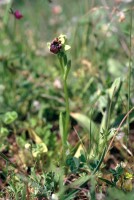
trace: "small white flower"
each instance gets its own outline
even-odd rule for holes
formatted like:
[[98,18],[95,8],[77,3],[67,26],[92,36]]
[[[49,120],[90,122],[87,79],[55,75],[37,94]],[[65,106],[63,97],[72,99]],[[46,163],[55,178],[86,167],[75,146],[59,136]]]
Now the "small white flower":
[[34,109],[38,111],[40,108],[40,102],[36,100],[33,101],[33,107],[36,108]]
[[52,194],[51,199],[52,200],[59,200],[56,194]]
[[59,89],[63,88],[62,87],[61,81],[57,78],[57,80],[56,78],[53,84],[55,88]]
[[30,143],[26,143],[25,145],[25,149],[29,149],[31,146],[31,144]]

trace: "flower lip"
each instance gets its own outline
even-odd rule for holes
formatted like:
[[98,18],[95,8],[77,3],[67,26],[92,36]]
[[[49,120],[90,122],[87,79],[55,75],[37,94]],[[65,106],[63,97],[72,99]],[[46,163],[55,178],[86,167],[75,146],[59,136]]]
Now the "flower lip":
[[55,38],[50,45],[50,51],[55,54],[59,53],[62,47],[61,41],[57,38]]

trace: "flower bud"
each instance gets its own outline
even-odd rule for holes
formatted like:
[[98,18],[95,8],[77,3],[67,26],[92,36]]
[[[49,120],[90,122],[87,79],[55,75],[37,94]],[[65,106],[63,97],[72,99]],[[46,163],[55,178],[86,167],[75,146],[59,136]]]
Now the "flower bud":
[[23,18],[23,16],[19,10],[13,11],[13,9],[11,7],[9,13],[13,15],[14,15],[15,18],[19,20],[22,18]]
[[13,13],[15,17],[15,18],[19,20],[19,19],[23,18],[23,16],[19,10],[14,11]]

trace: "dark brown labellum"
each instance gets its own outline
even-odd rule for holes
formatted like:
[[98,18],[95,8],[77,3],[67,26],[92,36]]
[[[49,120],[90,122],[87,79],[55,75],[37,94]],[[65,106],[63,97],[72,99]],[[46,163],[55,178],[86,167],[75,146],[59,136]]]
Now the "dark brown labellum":
[[59,53],[62,47],[61,41],[57,38],[55,38],[50,45],[50,51],[55,54]]

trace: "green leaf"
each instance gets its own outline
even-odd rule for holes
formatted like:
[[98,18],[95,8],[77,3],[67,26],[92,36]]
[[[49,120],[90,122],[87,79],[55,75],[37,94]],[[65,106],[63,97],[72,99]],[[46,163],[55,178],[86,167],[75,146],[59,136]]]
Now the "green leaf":
[[64,52],[62,57],[64,62],[64,66],[68,65],[67,64],[67,57],[65,53]]
[[73,156],[73,160],[77,169],[79,168],[80,162],[78,158],[74,157]]
[[64,195],[64,200],[71,200],[75,198],[77,193],[80,191],[78,190],[73,190],[75,191],[70,191],[69,194]]
[[28,127],[28,132],[31,139],[37,144],[38,144],[38,146],[41,150],[42,153],[44,153],[48,152],[47,146],[46,145],[42,140],[36,133],[33,129],[29,128]]
[[86,163],[86,158],[84,154],[81,154],[80,158],[79,158],[81,162]]
[[46,146],[45,143],[41,142],[43,143],[40,143],[36,144],[36,147],[32,149],[32,154],[34,158],[35,156],[35,158],[47,152],[48,151]]
[[106,179],[99,177],[99,179],[103,181],[109,185],[114,186],[116,185],[112,182]]
[[[113,77],[115,77],[120,76],[122,69],[122,65],[120,61],[115,59],[114,57],[114,59],[110,58],[110,60],[109,58],[107,62],[108,68],[108,70]],[[125,74],[122,74],[122,77],[124,75],[125,77]]]
[[1,127],[0,131],[0,135],[3,136],[9,135],[8,134],[9,132],[7,128],[3,127]]
[[109,88],[108,93],[109,95],[111,101],[112,99],[116,94],[119,90],[121,85],[121,81],[120,77],[116,79],[115,80],[112,85],[110,89]]
[[98,135],[98,128],[96,124],[89,118],[83,114],[77,113],[71,113],[71,116],[85,129],[90,133],[91,130],[91,134],[95,136],[96,135]]
[[106,147],[105,146],[101,156],[97,166],[96,167],[93,172],[94,175],[99,169],[103,161],[106,151]]
[[[90,158],[94,156],[96,156],[99,142],[99,130],[97,126],[91,119],[84,115],[79,113],[71,113],[71,115],[80,125],[82,127],[88,132],[88,135],[91,142],[90,145],[91,149],[90,154]],[[92,142],[92,146],[91,148],[91,144]]]
[[14,122],[18,117],[18,114],[14,111],[10,112],[8,112],[4,115],[4,119],[3,120],[5,124],[10,124]]

